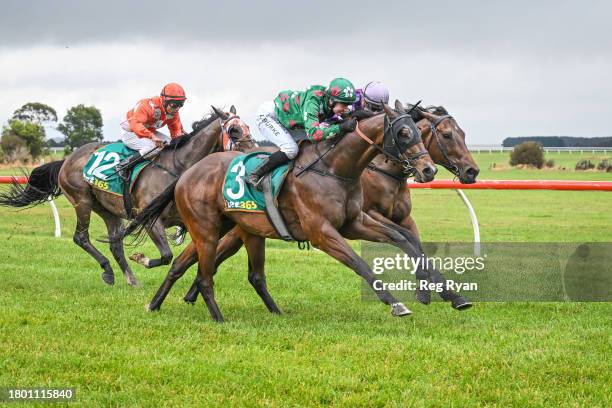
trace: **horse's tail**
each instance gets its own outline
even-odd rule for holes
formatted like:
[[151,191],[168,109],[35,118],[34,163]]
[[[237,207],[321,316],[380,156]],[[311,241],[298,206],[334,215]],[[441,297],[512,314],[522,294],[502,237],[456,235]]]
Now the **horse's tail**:
[[50,198],[54,198],[62,194],[59,184],[59,172],[65,160],[61,160],[42,165],[33,169],[29,175],[25,174],[28,178],[28,182],[25,186],[21,184],[14,178],[11,187],[8,191],[0,192],[0,205],[15,207],[32,207],[45,202]]
[[178,179],[168,186],[160,195],[155,198],[140,212],[126,229],[124,235],[125,236],[133,234],[138,237],[146,230],[152,227],[161,215],[164,210],[174,199],[174,192]]

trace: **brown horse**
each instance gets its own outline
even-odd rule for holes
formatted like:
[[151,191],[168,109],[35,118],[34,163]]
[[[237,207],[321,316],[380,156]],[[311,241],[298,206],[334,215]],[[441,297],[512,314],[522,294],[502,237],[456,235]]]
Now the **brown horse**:
[[[461,183],[468,184],[474,183],[479,172],[478,168],[465,143],[465,134],[454,118],[442,107],[435,107],[427,109],[414,108],[409,104],[412,116],[421,131],[424,144],[435,163],[446,168],[459,179]],[[374,218],[385,223],[390,221],[410,231],[418,238],[419,234],[417,227],[411,215],[412,204],[410,194],[405,175],[402,168],[378,155],[362,176],[362,184],[364,191],[364,211]],[[403,106],[395,104],[397,109],[404,110]]]
[[[410,214],[412,207],[410,190],[407,186],[407,175],[403,166],[379,154],[373,160],[361,176],[364,199],[363,211],[375,219],[405,235],[418,249],[422,250],[416,225]],[[465,134],[452,116],[442,107],[423,109],[409,105],[410,113],[421,133],[423,142],[434,162],[445,167],[459,178],[462,183],[474,183],[479,170],[465,143]],[[226,235],[219,243],[216,262],[217,266],[237,252],[242,245],[242,232],[237,228]],[[199,292],[196,278],[184,298],[187,303],[195,303]],[[181,258],[189,261],[188,267],[197,261],[195,247],[190,244],[185,250]],[[430,302],[429,291],[420,289],[416,291],[417,300],[426,304]],[[400,102],[396,102],[396,111],[407,112]],[[468,306],[455,303],[454,306]]]
[[[315,144],[306,144],[296,159],[294,170],[289,174],[278,198],[279,206],[291,233],[298,241],[307,241],[352,269],[369,284],[382,302],[392,306],[392,315],[399,316],[410,314],[409,310],[387,291],[374,289],[375,276],[367,264],[354,252],[345,239],[360,239],[389,243],[400,248],[411,256],[420,255],[403,235],[373,219],[362,211],[363,198],[359,177],[375,155],[382,151],[383,141],[385,147],[384,154],[394,160],[405,154],[411,154],[410,160],[419,179],[432,179],[424,174],[435,174],[434,168],[409,115],[396,112],[385,106],[385,112],[360,121],[357,130],[342,137]],[[170,186],[166,191],[140,214],[128,229],[128,233],[153,222],[167,211],[166,207],[174,200],[179,213],[191,235],[198,257],[198,287],[214,320],[223,321],[222,315],[214,298],[213,279],[218,240],[237,224],[249,257],[249,280],[271,312],[281,313],[267,290],[264,271],[264,238],[280,239],[264,215],[227,211],[222,192],[226,172],[231,161],[237,156],[233,153],[218,153],[205,158],[185,173],[174,186]],[[157,310],[178,278],[184,273],[186,263],[182,253],[175,261],[166,278],[149,306],[149,310]],[[318,159],[317,168],[298,177],[295,169],[304,167]],[[448,299],[461,301],[461,296],[447,291]],[[395,149],[397,154],[391,153],[388,148]]]
[[[123,242],[123,219],[127,218],[122,198],[104,191],[92,187],[83,178],[83,168],[88,161],[92,153],[102,146],[102,143],[90,143],[79,148],[64,160],[54,162],[35,168],[29,176],[28,184],[24,187],[15,183],[10,191],[0,194],[0,204],[15,207],[27,207],[45,202],[49,196],[58,196],[63,192],[74,207],[77,217],[77,224],[73,239],[75,243],[96,259],[103,269],[102,278],[108,284],[114,284],[114,274],[108,259],[94,247],[89,238],[88,230],[92,210],[104,220],[107,227],[111,251],[130,285],[137,285],[137,281],[124,255]],[[222,121],[230,119],[230,115],[213,108],[214,112],[207,118],[194,124],[194,129],[191,133],[175,139],[154,159],[152,164],[143,170],[132,190],[133,208],[137,211],[145,206],[169,185],[176,181],[180,174],[207,155],[213,152],[222,151],[224,133]],[[169,217],[158,220],[147,232],[159,250],[162,257],[148,262],[146,266],[151,267],[170,263],[172,256],[165,234],[165,228],[178,224],[171,222],[177,217]],[[250,137],[242,138],[239,125],[226,130],[231,138],[235,138],[236,145],[245,149],[254,147],[254,143]],[[235,117],[235,107],[230,108],[231,117]]]

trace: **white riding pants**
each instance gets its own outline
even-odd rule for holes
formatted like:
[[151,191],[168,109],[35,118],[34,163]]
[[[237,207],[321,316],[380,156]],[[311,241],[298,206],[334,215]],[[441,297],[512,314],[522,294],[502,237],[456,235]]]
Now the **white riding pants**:
[[290,160],[296,157],[298,153],[298,145],[284,126],[278,121],[274,110],[275,106],[273,101],[267,101],[262,104],[257,111],[256,119],[256,123],[261,134],[264,138],[278,146],[287,156]]
[[[137,151],[143,156],[153,156],[157,154],[160,149],[157,149],[155,143],[151,139],[138,137],[134,132],[128,131],[122,128],[123,133],[121,137],[121,141],[129,148]],[[170,137],[160,132],[156,131],[155,133],[157,137],[168,142],[172,139]]]

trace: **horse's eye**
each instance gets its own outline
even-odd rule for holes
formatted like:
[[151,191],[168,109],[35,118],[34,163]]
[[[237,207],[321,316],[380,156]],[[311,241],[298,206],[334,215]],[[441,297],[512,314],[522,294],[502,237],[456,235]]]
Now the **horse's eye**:
[[447,139],[451,139],[452,137],[452,133],[443,133],[443,137]]

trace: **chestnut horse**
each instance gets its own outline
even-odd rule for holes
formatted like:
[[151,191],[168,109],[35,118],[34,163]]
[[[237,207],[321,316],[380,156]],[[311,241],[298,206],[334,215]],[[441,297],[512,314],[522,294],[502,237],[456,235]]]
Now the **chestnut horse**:
[[[29,207],[46,202],[49,196],[57,196],[64,193],[73,206],[77,216],[77,224],[73,239],[75,243],[96,259],[103,270],[102,277],[103,281],[110,285],[114,284],[114,273],[107,258],[93,246],[88,235],[91,212],[97,213],[104,221],[107,227],[111,251],[130,285],[134,286],[138,283],[125,257],[123,245],[123,220],[126,216],[122,197],[94,188],[85,181],[83,175],[83,168],[88,161],[92,153],[101,147],[103,143],[89,143],[77,149],[64,160],[52,162],[35,168],[29,176],[28,183],[24,188],[15,182],[10,191],[0,194],[0,204],[15,207]],[[194,129],[191,133],[175,139],[164,149],[142,173],[137,180],[132,191],[133,208],[137,210],[144,207],[182,174],[185,170],[210,153],[222,150],[223,141],[222,120],[228,119],[230,115],[213,108],[214,112],[208,118],[194,124]],[[177,217],[161,218],[149,228],[148,233],[160,252],[162,258],[149,261],[147,267],[170,263],[172,256],[165,234],[165,228],[178,224],[171,222]],[[236,140],[236,145],[246,149],[255,146],[251,138],[245,140]],[[239,137],[242,133],[234,129],[229,129],[230,137]],[[232,105],[231,115],[235,116],[235,109]]]
[[[405,168],[399,163],[389,160],[384,155],[378,154],[361,175],[364,200],[363,211],[375,219],[405,235],[417,247],[422,250],[416,225],[410,214],[412,206]],[[434,162],[445,167],[460,179],[462,183],[469,184],[474,182],[479,170],[465,143],[465,133],[451,115],[442,107],[424,109],[410,105],[408,109],[422,135],[423,142]],[[219,243],[216,262],[217,266],[236,253],[242,245],[241,233],[237,227],[225,236]],[[195,303],[199,292],[196,278],[184,298],[186,303]],[[178,262],[191,256],[187,268],[197,261],[195,247],[190,245],[185,249],[184,254]],[[430,303],[430,295],[428,290],[419,287],[415,294],[419,301],[426,304]],[[396,101],[396,110],[406,112],[405,107]],[[465,308],[470,305],[454,302],[453,307]]]
[[[424,174],[435,174],[433,163],[426,151],[409,115],[396,112],[385,106],[384,112],[360,121],[357,129],[341,138],[303,146],[296,160],[294,169],[289,173],[278,198],[279,208],[292,235],[299,241],[310,241],[313,245],[352,269],[365,280],[383,303],[391,306],[392,316],[402,316],[412,313],[388,291],[374,289],[375,276],[365,261],[354,252],[345,239],[361,239],[388,243],[396,246],[411,256],[419,255],[406,237],[372,218],[362,211],[363,201],[360,176],[374,156],[381,152],[391,159],[413,167],[419,179],[427,180]],[[152,223],[166,212],[168,204],[175,201],[178,212],[190,233],[197,252],[198,264],[198,287],[214,320],[224,321],[214,297],[213,280],[217,247],[220,238],[238,224],[249,258],[249,280],[271,313],[280,313],[266,286],[264,270],[265,249],[264,238],[280,239],[265,215],[226,211],[222,190],[228,166],[237,154],[233,153],[219,153],[207,157],[190,169],[172,186],[146,208],[127,229],[127,234]],[[149,310],[157,310],[176,281],[186,270],[181,254],[174,263],[167,276],[149,306]],[[303,173],[301,177],[296,176],[296,169],[306,167],[314,161],[318,161],[316,171]],[[448,292],[454,298],[462,298],[454,293]]]

